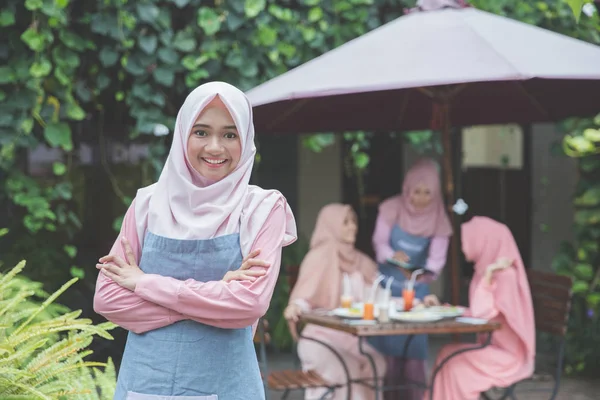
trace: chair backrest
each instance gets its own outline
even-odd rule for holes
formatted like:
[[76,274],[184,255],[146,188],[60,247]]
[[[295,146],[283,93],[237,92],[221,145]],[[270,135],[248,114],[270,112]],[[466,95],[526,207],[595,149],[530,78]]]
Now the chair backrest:
[[528,269],[527,274],[530,286],[535,316],[536,330],[552,334],[563,338],[566,334],[571,306],[573,278],[552,273]]

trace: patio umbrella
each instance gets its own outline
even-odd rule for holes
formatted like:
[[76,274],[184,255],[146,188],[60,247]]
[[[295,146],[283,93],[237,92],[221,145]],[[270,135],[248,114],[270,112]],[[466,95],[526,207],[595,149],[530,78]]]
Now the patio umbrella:
[[[288,134],[358,130],[401,131],[432,128],[441,130],[444,149],[445,194],[449,204],[454,204],[454,193],[449,131],[450,126],[557,121],[567,117],[592,115],[600,110],[600,47],[537,27],[468,7],[456,0],[421,0],[416,10],[250,90],[247,94],[253,105],[256,131],[262,134]],[[452,301],[458,302],[459,287],[457,242],[453,239],[451,248],[450,271],[452,278]]]

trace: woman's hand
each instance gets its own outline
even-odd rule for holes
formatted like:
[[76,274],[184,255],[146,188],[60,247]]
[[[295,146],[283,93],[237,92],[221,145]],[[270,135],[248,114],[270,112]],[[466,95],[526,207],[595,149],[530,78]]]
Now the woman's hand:
[[297,322],[299,318],[299,317],[302,313],[302,311],[301,307],[297,304],[292,303],[287,306],[283,314],[285,319],[289,321]]
[[136,260],[131,247],[127,239],[123,236],[121,239],[124,247],[128,264],[121,258],[115,255],[108,255],[99,259],[100,264],[96,264],[96,268],[119,285],[132,291],[135,291],[136,285],[144,274],[137,264]]
[[506,258],[502,257],[504,258],[499,258],[495,263],[488,265],[485,272],[485,276],[484,278],[487,284],[491,284],[492,275],[493,275],[495,271],[498,271],[503,270],[512,266],[513,262],[513,260]]
[[[243,261],[239,269],[234,271],[228,271],[223,278],[222,281],[226,282],[237,281],[255,281],[258,277],[266,275],[266,269],[271,265],[265,261],[253,258],[260,254],[260,248],[251,252]],[[249,270],[253,267],[264,267],[264,269],[256,270]]]
[[424,305],[427,307],[436,306],[440,306],[441,304],[438,298],[435,294],[429,294],[431,295],[426,295],[423,300]]

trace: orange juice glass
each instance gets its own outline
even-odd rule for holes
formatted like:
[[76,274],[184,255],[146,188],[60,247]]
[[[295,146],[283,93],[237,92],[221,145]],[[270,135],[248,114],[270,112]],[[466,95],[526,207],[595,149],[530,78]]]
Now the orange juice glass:
[[363,319],[368,320],[374,320],[374,304],[372,303],[364,303],[364,310]]
[[404,288],[403,290],[404,310],[404,311],[408,311],[412,310],[415,293],[414,289]]

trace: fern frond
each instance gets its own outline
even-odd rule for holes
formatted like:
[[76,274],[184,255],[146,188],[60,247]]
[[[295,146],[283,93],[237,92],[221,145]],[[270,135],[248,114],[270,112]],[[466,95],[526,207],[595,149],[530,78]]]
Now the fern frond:
[[7,273],[1,278],[0,279],[0,293],[4,293],[5,285],[18,275],[20,273],[21,273],[24,268],[26,264],[26,260],[23,260],[17,264],[12,270]]
[[14,334],[17,334],[27,327],[30,322],[50,304],[53,302],[63,293],[78,280],[78,278],[74,278],[69,281],[63,285],[59,289],[46,299],[30,317],[15,330]]
[[[49,400],[53,400],[52,398],[39,391],[32,387],[30,387],[26,385],[20,384],[19,382],[9,381],[10,385],[21,389],[27,393],[31,394],[30,395],[30,399]],[[0,379],[5,380],[7,380],[5,378],[0,376]],[[34,396],[33,399],[31,396]]]
[[37,341],[26,344],[18,348],[14,353],[7,357],[0,359],[0,366],[8,364],[16,360],[29,358],[32,353],[43,346],[47,343],[48,339],[44,338]]

